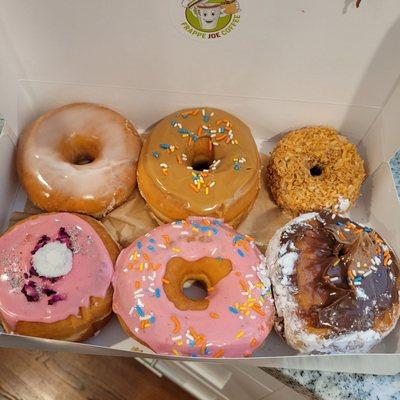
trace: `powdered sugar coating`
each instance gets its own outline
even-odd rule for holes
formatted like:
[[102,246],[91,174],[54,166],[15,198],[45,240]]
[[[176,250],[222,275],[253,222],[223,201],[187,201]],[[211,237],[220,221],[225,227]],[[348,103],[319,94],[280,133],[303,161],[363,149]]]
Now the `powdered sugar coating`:
[[351,207],[351,203],[350,200],[342,196],[339,196],[338,201],[338,203],[335,209],[339,212],[341,213],[345,212]]
[[[306,322],[298,316],[299,307],[295,297],[297,289],[292,280],[292,276],[295,272],[297,258],[293,254],[293,243],[291,242],[281,245],[281,237],[288,233],[292,233],[312,219],[319,219],[320,215],[316,213],[302,214],[291,221],[282,228],[278,230],[271,240],[266,254],[267,262],[267,268],[269,272],[273,287],[275,303],[278,317],[276,327],[279,333],[283,334],[287,342],[293,347],[303,353],[319,352],[320,353],[367,352],[387,335],[395,326],[396,318],[391,328],[380,334],[372,329],[341,334],[333,334],[328,337],[324,337],[308,332]],[[356,293],[357,298],[365,299],[366,294],[357,286]]]

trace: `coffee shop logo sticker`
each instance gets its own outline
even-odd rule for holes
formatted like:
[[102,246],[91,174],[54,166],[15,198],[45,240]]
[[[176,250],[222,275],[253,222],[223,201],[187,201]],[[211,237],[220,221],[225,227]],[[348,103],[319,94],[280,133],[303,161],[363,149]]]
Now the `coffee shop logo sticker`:
[[240,22],[240,6],[239,1],[235,0],[177,0],[181,2],[184,18],[180,24],[183,30],[189,35],[196,39],[203,40],[217,40],[225,37],[235,30]]

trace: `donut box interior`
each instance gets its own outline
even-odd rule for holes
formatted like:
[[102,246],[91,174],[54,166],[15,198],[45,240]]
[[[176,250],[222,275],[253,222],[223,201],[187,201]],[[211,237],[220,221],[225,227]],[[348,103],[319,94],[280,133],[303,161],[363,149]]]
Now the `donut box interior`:
[[[4,118],[0,120],[0,229],[5,230],[12,212],[23,209],[26,198],[18,183],[14,157],[18,135],[25,124],[51,108],[75,101],[86,101],[104,104],[127,116],[142,133],[164,116],[181,108],[206,105],[221,108],[238,116],[250,126],[261,151],[267,153],[285,131],[314,123],[333,126],[356,143],[366,162],[368,176],[363,185],[361,197],[349,217],[376,228],[399,255],[400,249],[400,203],[390,162],[400,148],[400,85],[398,81],[400,74],[400,5],[398,0],[364,0],[358,10],[349,0],[332,0],[285,2],[274,0],[240,0],[240,20],[228,34],[216,39],[198,38],[183,29],[184,11],[180,0],[145,2],[126,0],[111,2],[93,0],[60,2],[46,0],[16,1],[2,1],[0,15],[0,112]],[[297,355],[275,333],[271,333],[264,345],[252,358],[208,360],[200,359],[195,361],[240,363],[261,366],[390,374],[400,372],[400,336],[398,327],[368,354],[330,355]],[[114,319],[95,337],[84,343],[72,343],[0,334],[0,347],[35,348],[95,354],[192,360],[184,357],[159,356],[151,353],[125,334]]]

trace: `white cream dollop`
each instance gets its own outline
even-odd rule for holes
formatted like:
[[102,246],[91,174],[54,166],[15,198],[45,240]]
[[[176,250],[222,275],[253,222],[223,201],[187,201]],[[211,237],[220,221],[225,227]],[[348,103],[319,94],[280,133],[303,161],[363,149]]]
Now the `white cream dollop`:
[[39,275],[49,278],[54,278],[63,276],[70,272],[72,268],[72,251],[63,243],[56,241],[47,244],[41,248],[33,255],[32,262],[34,268]]

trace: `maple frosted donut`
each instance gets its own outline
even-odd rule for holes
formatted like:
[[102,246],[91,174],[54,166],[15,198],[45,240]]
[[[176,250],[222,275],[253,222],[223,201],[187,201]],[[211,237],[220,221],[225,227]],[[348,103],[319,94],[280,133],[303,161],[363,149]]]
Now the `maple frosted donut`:
[[[210,218],[192,217],[186,220],[160,226],[122,251],[117,261],[113,281],[114,288],[113,309],[127,333],[159,354],[165,354],[207,357],[239,357],[251,355],[264,341],[273,326],[274,310],[269,280],[266,274],[264,258],[252,241],[236,232],[220,220]],[[192,298],[185,293],[184,286],[192,283],[202,286],[206,292],[206,297]]]
[[267,253],[267,267],[270,272],[278,318],[276,325],[278,331],[292,347],[304,353],[316,352],[325,353],[352,352],[364,352],[369,350],[386,336],[394,327],[399,317],[399,292],[400,286],[399,263],[391,249],[375,231],[358,223],[330,212],[304,214],[294,219],[277,232],[270,242]]
[[272,152],[267,169],[268,183],[275,202],[282,208],[295,216],[301,213],[328,209],[334,212],[343,212],[348,210],[356,201],[359,195],[361,186],[365,176],[364,164],[354,144],[350,143],[347,139],[332,128],[321,126],[311,126],[290,132],[283,137]]
[[250,130],[243,122],[236,117],[221,110],[211,108],[181,110],[166,117],[153,128],[145,141],[140,158],[138,172],[138,183],[140,191],[153,215],[157,220],[165,223],[186,218],[191,215],[223,218],[226,223],[236,227],[252,208],[260,187],[260,160],[258,151]]
[[32,202],[40,208],[47,211],[65,211],[89,214],[99,218],[125,201],[134,190],[136,183],[136,169],[141,147],[141,141],[134,127],[123,116],[103,106],[87,103],[75,103],[47,112],[24,129],[18,144],[17,155],[17,169],[22,184]]
[[6,332],[52,339],[79,341],[86,339],[103,327],[112,314],[112,289],[111,280],[113,272],[113,266],[118,254],[118,247],[99,222],[90,217],[64,213],[35,215],[14,225],[0,237],[0,320]]

